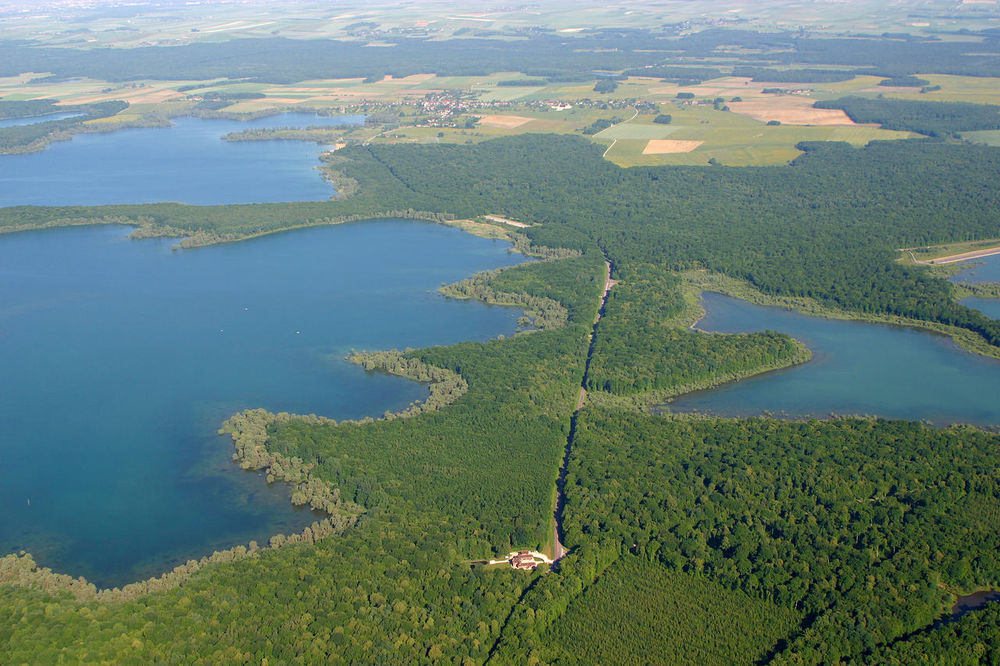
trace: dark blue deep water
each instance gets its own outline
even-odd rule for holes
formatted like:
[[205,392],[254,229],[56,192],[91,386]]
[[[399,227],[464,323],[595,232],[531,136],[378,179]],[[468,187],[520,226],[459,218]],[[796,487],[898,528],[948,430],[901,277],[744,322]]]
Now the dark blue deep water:
[[833,413],[842,415],[859,414],[928,421],[939,424],[959,422],[986,426],[1000,424],[1000,361],[967,353],[948,338],[912,328],[813,317],[776,307],[764,307],[714,293],[705,293],[702,298],[708,315],[697,325],[702,330],[735,333],[766,330],[781,331],[804,342],[813,351],[813,359],[805,364],[677,398],[668,405],[672,411],[696,411],[731,416],[750,416],[767,412],[794,417],[825,417]]
[[88,227],[20,233],[0,237],[0,549],[0,554],[26,549],[45,566],[113,586],[158,573],[180,561],[283,531],[299,530],[316,518],[291,506],[285,488],[268,488],[259,474],[240,471],[231,461],[232,442],[215,434],[221,422],[236,411],[253,407],[342,418],[377,416],[426,396],[426,388],[404,379],[366,373],[342,359],[351,350],[414,347],[485,339],[514,332],[519,311],[440,297],[436,287],[479,271],[520,262],[504,243],[477,238],[448,227],[409,221],[380,221],[295,231],[238,243],[184,251],[172,251],[173,239],[130,241],[124,227]]
[[364,116],[324,117],[306,114],[282,114],[252,121],[208,120],[193,118],[174,118],[172,127],[131,129],[105,134],[80,134],[69,141],[52,143],[39,153],[0,156],[0,206],[25,205],[88,205],[174,201],[198,205],[316,200],[326,200],[336,193],[317,171],[319,153],[330,148],[300,141],[269,141],[225,142],[222,135],[245,129],[361,123]]

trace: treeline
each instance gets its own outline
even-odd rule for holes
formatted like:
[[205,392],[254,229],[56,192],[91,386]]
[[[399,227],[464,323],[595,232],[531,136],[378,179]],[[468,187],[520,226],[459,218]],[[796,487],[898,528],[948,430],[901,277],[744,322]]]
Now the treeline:
[[567,479],[564,527],[567,546],[612,538],[639,555],[677,571],[686,571],[797,611],[810,619],[777,657],[779,663],[837,661],[856,657],[936,622],[953,601],[949,590],[994,589],[1000,582],[1000,538],[995,517],[1000,514],[1000,482],[993,462],[999,437],[971,428],[930,429],[914,423],[865,420],[791,422],[657,417],[590,409],[581,414]]
[[268,450],[266,446],[268,429],[276,424],[290,419],[290,415],[273,415],[261,409],[252,409],[236,414],[226,421],[219,431],[219,435],[230,434],[234,445],[233,460],[246,470],[265,470],[267,483],[279,481],[292,485],[292,503],[298,506],[308,504],[312,509],[322,511],[335,519],[353,522],[362,511],[361,507],[342,501],[339,489],[311,474],[314,464],[304,462],[301,458],[285,456]]
[[581,131],[584,135],[594,135],[624,120],[623,118],[617,116],[610,118],[599,118],[583,128]]
[[847,97],[834,100],[821,100],[814,103],[815,108],[844,110],[853,121],[859,123],[879,123],[886,129],[916,132],[935,137],[952,136],[964,131],[1000,129],[1000,106],[959,102],[939,102],[875,98]]
[[621,395],[655,391],[660,399],[697,388],[702,388],[807,360],[810,354],[803,345],[783,334],[768,332],[735,335],[702,333],[688,329],[690,322],[679,319],[686,306],[678,278],[656,266],[643,265],[631,267],[628,280],[617,285],[610,291],[595,342],[586,389]]
[[728,75],[719,68],[676,65],[655,65],[642,68],[631,69],[625,72],[628,76],[653,77],[659,78],[667,82],[683,85],[696,85],[708,80],[724,77]]
[[498,291],[493,281],[501,274],[502,268],[481,273],[456,283],[444,286],[439,291],[447,297],[462,299],[475,299],[491,305],[500,305],[518,307],[524,309],[524,314],[517,322],[518,326],[524,328],[544,329],[562,326],[568,321],[568,311],[563,305],[553,299],[542,296],[533,296],[523,292]]
[[497,81],[497,86],[507,87],[530,86],[545,86],[550,82],[544,78],[517,78],[515,79],[506,79]]
[[917,87],[922,88],[931,84],[928,80],[912,75],[904,75],[887,78],[879,82],[878,86],[893,87]]

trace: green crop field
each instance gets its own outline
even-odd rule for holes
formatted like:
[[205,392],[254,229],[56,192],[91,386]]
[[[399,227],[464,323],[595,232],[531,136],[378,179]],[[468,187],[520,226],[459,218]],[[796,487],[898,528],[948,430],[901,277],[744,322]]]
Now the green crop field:
[[597,136],[602,139],[660,139],[667,138],[681,127],[672,125],[660,124],[640,124],[631,122],[627,122],[609,128],[599,133]]
[[968,140],[974,143],[980,143],[992,146],[1000,146],[1000,130],[983,130],[979,131],[966,132],[961,135],[964,139]]

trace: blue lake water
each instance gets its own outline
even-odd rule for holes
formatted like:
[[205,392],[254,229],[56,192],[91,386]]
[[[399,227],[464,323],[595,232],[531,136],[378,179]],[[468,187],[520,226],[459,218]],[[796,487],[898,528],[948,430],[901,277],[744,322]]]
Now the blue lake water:
[[27,205],[88,205],[174,201],[198,205],[318,200],[326,200],[336,193],[333,187],[323,180],[317,168],[319,153],[328,149],[312,143],[296,141],[266,141],[226,142],[220,138],[227,133],[247,129],[363,123],[364,116],[326,117],[308,114],[281,114],[251,121],[209,120],[194,118],[176,118],[172,127],[128,129],[108,134],[80,134],[68,141],[52,143],[39,153],[0,156],[0,206]]
[[964,305],[971,308],[979,310],[989,317],[995,319],[1000,319],[1000,299],[973,297],[969,297],[959,301]]
[[[994,255],[973,260],[960,264],[961,270],[948,278],[953,282],[980,283],[993,283],[1000,282],[1000,255]],[[1000,299],[970,297],[962,300],[962,304],[968,307],[979,310],[993,319],[1000,319]]]
[[426,397],[425,387],[400,378],[368,374],[342,359],[350,350],[415,347],[489,338],[514,332],[519,311],[442,298],[435,288],[478,271],[518,263],[505,243],[478,238],[447,227],[410,221],[380,221],[295,231],[238,243],[184,251],[172,251],[173,239],[130,241],[124,227],[84,227],[0,236],[0,456],[0,554],[26,549],[43,565],[109,586],[156,574],[178,562],[236,544],[301,529],[316,518],[307,511],[294,511],[283,487],[269,489],[259,474],[242,472],[231,462],[232,442],[214,433],[226,417],[245,408],[320,414],[339,419],[378,415]]
[[949,278],[953,281],[973,283],[996,282],[1000,282],[1000,255],[994,255],[960,263],[961,270],[953,275]]
[[967,353],[947,338],[912,328],[812,317],[781,308],[759,306],[712,292],[702,295],[707,315],[698,325],[701,330],[737,333],[771,329],[786,333],[804,342],[813,351],[813,359],[805,364],[680,397],[668,404],[671,411],[696,411],[731,416],[750,416],[767,412],[794,417],[824,417],[832,414],[859,414],[928,421],[939,424],[958,422],[987,426],[1000,423],[1000,361]]
[[19,118],[0,119],[0,129],[8,127],[21,126],[66,119],[84,115],[78,112],[59,112],[38,116]]

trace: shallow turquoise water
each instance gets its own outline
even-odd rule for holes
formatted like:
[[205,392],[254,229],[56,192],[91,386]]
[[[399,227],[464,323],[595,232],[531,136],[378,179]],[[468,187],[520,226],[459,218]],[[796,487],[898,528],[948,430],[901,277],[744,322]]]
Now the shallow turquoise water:
[[485,339],[514,332],[519,311],[442,298],[435,288],[481,270],[517,263],[522,257],[508,253],[509,244],[481,239],[447,227],[409,221],[380,221],[295,231],[237,243],[185,251],[171,251],[172,239],[130,241],[123,227],[89,227],[21,233],[0,237],[0,442],[0,554],[27,549],[44,565],[106,585],[126,583],[220,548],[299,529],[316,518],[292,507],[282,486],[269,490],[260,475],[240,471],[230,460],[232,442],[214,434],[220,423],[234,412],[249,407],[350,418],[381,414],[427,396],[425,387],[403,379],[366,373],[342,359],[350,350],[414,347]]
[[316,200],[329,199],[336,191],[317,171],[319,153],[330,148],[299,141],[270,141],[226,142],[219,138],[228,133],[245,129],[361,123],[364,116],[323,117],[309,114],[282,114],[251,121],[209,120],[188,117],[173,119],[173,127],[129,129],[106,134],[80,134],[67,141],[52,143],[39,153],[0,156],[0,206],[27,205],[88,205],[174,201],[198,205]]
[[948,338],[911,328],[812,317],[776,307],[765,307],[713,293],[705,293],[703,298],[707,316],[696,325],[703,330],[736,333],[770,329],[786,333],[806,343],[813,352],[813,359],[805,364],[680,397],[668,404],[672,411],[696,411],[732,416],[756,415],[767,412],[794,417],[859,414],[928,421],[940,424],[958,422],[985,425],[1000,424],[1000,361],[966,353]]

